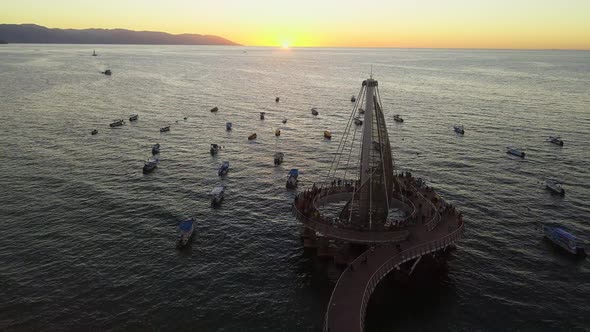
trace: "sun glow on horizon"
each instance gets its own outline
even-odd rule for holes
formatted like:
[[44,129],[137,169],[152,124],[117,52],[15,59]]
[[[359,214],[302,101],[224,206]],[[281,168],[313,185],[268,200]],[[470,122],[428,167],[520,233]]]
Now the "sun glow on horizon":
[[189,33],[219,36],[243,45],[279,47],[285,49],[296,47],[351,47],[462,48],[590,49],[590,20],[586,17],[590,10],[590,0],[444,0],[372,0],[370,12],[359,10],[358,3],[352,0],[300,0],[295,2],[280,0],[254,0],[250,1],[220,0],[189,1],[185,0],[103,0],[99,1],[83,0],[4,0],[0,19],[0,23],[13,24],[33,23],[53,28],[94,28],[160,31],[176,34]]

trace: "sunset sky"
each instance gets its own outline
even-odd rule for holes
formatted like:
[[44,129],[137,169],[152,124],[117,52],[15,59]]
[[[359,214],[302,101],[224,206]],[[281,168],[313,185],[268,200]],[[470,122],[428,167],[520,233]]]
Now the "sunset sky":
[[2,0],[0,11],[0,23],[33,23],[54,28],[119,28],[161,31],[172,33],[193,33],[218,35],[244,45],[261,46],[321,46],[471,48],[499,48],[590,49],[590,0],[366,0],[360,1],[338,0],[95,0]]

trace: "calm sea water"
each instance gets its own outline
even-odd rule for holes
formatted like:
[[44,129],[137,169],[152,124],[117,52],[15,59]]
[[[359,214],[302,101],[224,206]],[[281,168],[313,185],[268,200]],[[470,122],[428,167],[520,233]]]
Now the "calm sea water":
[[[0,47],[0,171],[2,175],[0,218],[0,330],[113,330],[294,331],[319,330],[338,269],[304,252],[297,223],[288,211],[295,192],[284,189],[287,171],[293,166],[302,170],[300,190],[325,177],[351,109],[350,95],[357,94],[371,67],[379,85],[397,167],[424,178],[448,200],[465,211],[467,232],[448,264],[448,273],[429,286],[410,291],[392,288],[369,307],[368,330],[590,330],[590,266],[587,260],[572,260],[543,240],[537,223],[560,223],[584,239],[590,235],[590,52],[534,51],[364,49],[291,49],[223,47],[6,45]],[[175,228],[179,221],[194,215],[198,221],[194,243],[183,253],[174,249]],[[220,209],[211,209],[207,193],[220,181],[215,168],[224,160],[230,161],[226,198]],[[152,174],[142,175],[142,166],[155,142],[162,144],[160,165]],[[550,177],[564,181],[565,198],[549,194],[542,182]],[[107,127],[112,119],[126,117],[138,112],[140,121],[115,129]],[[527,159],[512,158],[503,151],[508,144],[526,148]],[[566,145],[559,147],[543,141],[548,135],[562,135]],[[285,151],[285,164],[274,168],[272,156],[275,150]],[[462,123],[467,133],[462,137],[453,134],[452,124]],[[208,152],[211,142],[226,148],[213,158]],[[407,120],[401,126],[391,119],[398,112]],[[322,139],[325,128],[333,131],[333,142]],[[225,132],[225,121],[233,121],[234,131]],[[171,132],[162,134],[157,129],[171,124]],[[309,108],[316,106],[321,114],[313,118]],[[113,71],[111,78],[98,73],[106,68]],[[248,134],[259,133],[256,142],[247,141]],[[283,130],[280,139],[273,136],[275,127]],[[259,120],[259,111],[267,112],[266,121]],[[95,48],[99,57],[89,56]],[[219,106],[217,114],[208,109]]]

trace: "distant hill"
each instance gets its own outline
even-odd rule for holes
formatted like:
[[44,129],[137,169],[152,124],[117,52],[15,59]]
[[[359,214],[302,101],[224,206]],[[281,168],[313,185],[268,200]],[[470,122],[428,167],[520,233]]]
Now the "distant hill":
[[0,41],[4,41],[8,43],[50,43],[73,44],[144,44],[167,45],[240,45],[219,36],[192,34],[183,34],[175,35],[162,32],[146,31],[136,31],[121,29],[85,29],[81,30],[71,29],[51,29],[41,26],[33,24],[0,24]]

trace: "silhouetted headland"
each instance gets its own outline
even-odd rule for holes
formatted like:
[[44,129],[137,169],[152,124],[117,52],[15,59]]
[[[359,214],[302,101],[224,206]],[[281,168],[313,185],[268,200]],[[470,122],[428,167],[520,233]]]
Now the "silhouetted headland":
[[221,37],[212,35],[188,34],[183,34],[175,35],[162,32],[148,31],[136,31],[121,29],[85,29],[81,30],[71,29],[52,29],[33,24],[0,24],[0,41],[5,41],[5,43],[45,43],[68,44],[128,44],[183,45],[240,45],[231,41]]

